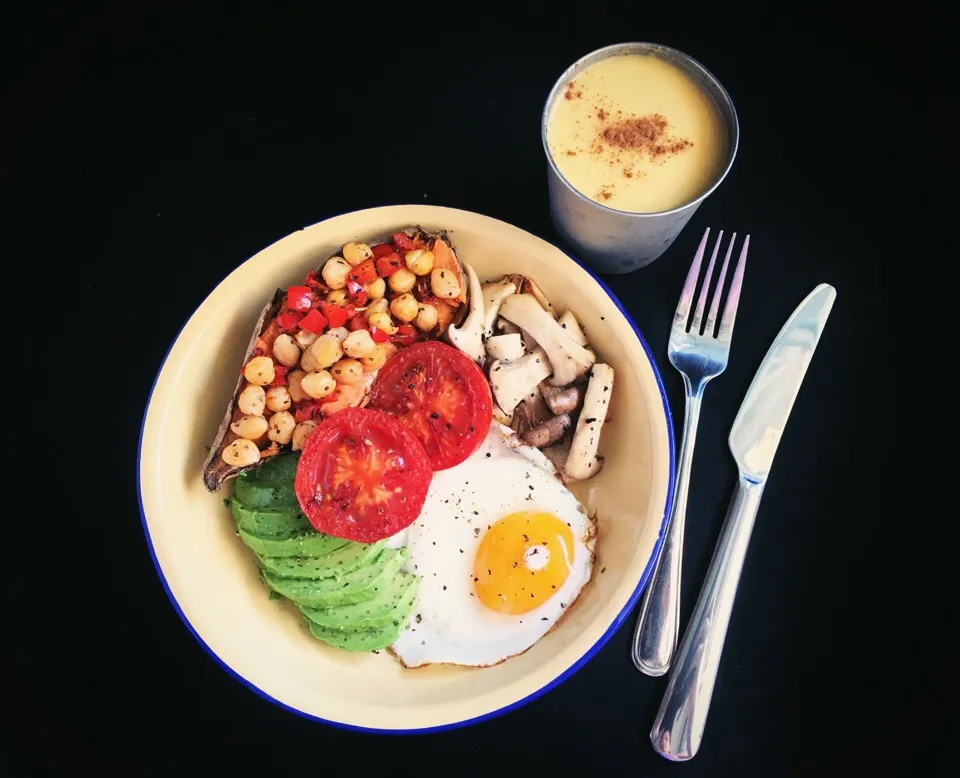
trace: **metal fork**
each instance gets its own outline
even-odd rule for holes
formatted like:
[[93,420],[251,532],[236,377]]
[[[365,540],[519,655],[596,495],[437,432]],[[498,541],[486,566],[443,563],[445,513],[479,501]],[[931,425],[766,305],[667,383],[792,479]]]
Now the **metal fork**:
[[668,344],[668,356],[671,363],[682,375],[685,388],[684,429],[680,451],[674,502],[666,527],[661,554],[644,598],[633,641],[632,661],[640,671],[651,676],[661,676],[668,671],[676,648],[679,631],[679,611],[683,542],[690,474],[703,393],[708,382],[724,371],[727,365],[749,244],[749,235],[745,237],[718,328],[717,321],[727,273],[736,240],[736,232],[731,237],[714,291],[704,326],[704,317],[713,274],[723,235],[719,232],[706,272],[691,322],[691,308],[710,232],[709,227],[704,234],[687,276],[675,314]]

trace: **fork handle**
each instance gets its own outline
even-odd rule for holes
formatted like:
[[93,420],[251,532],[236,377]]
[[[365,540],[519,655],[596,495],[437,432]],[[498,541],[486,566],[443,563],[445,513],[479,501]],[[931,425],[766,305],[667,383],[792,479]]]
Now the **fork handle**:
[[684,374],[686,392],[684,426],[677,473],[674,503],[666,524],[661,552],[645,595],[634,635],[632,656],[635,666],[642,672],[651,676],[662,676],[668,671],[676,648],[679,631],[679,613],[683,541],[691,468],[705,382],[694,386]]

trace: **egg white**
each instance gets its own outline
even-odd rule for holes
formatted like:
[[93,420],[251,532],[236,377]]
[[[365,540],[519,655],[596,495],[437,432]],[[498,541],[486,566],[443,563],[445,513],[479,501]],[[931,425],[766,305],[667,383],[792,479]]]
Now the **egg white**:
[[[562,483],[553,464],[537,449],[519,445],[509,429],[494,422],[480,449],[457,467],[435,473],[420,517],[395,542],[404,542],[409,553],[408,570],[421,577],[417,603],[406,627],[391,649],[406,667],[413,668],[436,663],[489,667],[530,648],[558,622],[591,578],[593,569],[595,525],[574,495]],[[492,612],[475,595],[473,573],[476,552],[488,528],[505,516],[518,511],[548,512],[570,526],[575,544],[568,578],[548,601],[526,614],[515,615]]]

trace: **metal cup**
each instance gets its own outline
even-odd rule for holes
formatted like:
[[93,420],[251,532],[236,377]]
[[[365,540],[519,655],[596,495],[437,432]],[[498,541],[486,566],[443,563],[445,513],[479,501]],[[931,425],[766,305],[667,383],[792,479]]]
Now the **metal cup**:
[[[653,43],[634,42],[611,45],[587,54],[568,68],[555,84],[547,99],[542,118],[542,141],[548,163],[548,180],[551,217],[556,229],[575,252],[602,273],[623,274],[645,267],[665,252],[700,205],[723,181],[734,162],[739,142],[739,123],[732,100],[718,80],[702,65],[691,57],[673,48]],[[547,142],[547,123],[556,103],[579,72],[597,61],[613,56],[630,53],[656,55],[677,66],[692,78],[714,102],[726,127],[727,145],[726,161],[715,181],[692,201],[671,210],[649,213],[626,212],[598,203],[575,189],[559,170]]]

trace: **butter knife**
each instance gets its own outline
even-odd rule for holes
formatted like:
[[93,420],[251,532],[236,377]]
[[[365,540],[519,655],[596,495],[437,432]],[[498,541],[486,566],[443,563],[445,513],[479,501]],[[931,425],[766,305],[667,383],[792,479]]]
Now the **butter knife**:
[[729,435],[729,447],[739,469],[738,483],[692,617],[684,634],[650,737],[654,750],[671,761],[685,761],[695,756],[700,746],[720,662],[722,650],[751,533],[774,456],[798,392],[836,298],[836,290],[826,283],[816,287],[790,316],[769,349],[748,390]]

